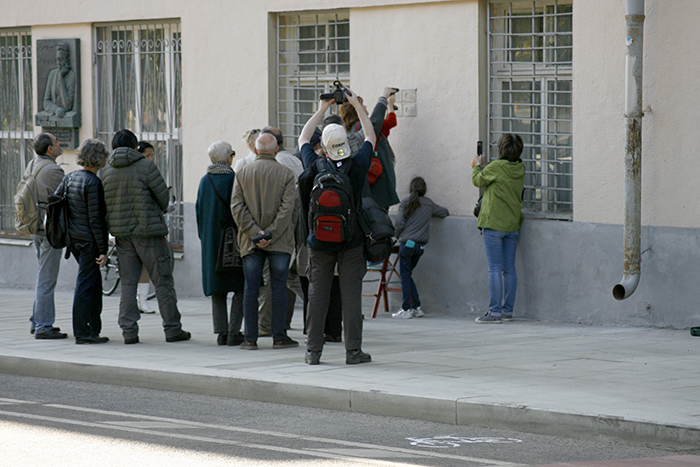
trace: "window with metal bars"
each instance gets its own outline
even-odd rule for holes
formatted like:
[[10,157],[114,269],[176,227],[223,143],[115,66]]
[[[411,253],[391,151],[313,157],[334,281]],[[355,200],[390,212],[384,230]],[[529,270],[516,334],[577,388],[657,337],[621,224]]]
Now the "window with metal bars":
[[109,144],[117,131],[125,128],[134,132],[139,139],[149,141],[155,148],[155,162],[171,191],[172,202],[176,209],[167,215],[170,242],[175,250],[182,250],[184,243],[184,210],[182,201],[183,183],[182,145],[181,52],[182,41],[179,21],[173,20],[138,22],[94,26],[94,55],[94,112],[96,137]]
[[0,203],[0,236],[22,236],[14,228],[14,208],[13,197],[27,165],[34,158],[33,146],[32,63],[31,30],[27,29],[0,29]]
[[349,13],[345,10],[332,12],[293,14],[279,14],[277,25],[278,58],[277,63],[278,91],[278,125],[285,138],[285,146],[292,148],[305,123],[316,110],[320,94],[331,90],[333,81],[338,79],[345,85],[349,85],[350,64],[349,39]]
[[497,141],[506,132],[520,135],[525,143],[522,158],[526,171],[524,201],[524,210],[532,215],[552,218],[571,219],[573,212],[572,88],[572,0],[491,1],[488,8],[489,56],[489,159],[498,158]]

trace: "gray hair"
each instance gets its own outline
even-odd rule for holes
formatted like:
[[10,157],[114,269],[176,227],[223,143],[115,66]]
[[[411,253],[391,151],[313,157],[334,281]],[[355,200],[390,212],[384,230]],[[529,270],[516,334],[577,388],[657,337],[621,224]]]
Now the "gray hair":
[[210,158],[212,163],[226,163],[228,157],[232,155],[233,151],[232,146],[228,142],[224,141],[217,141],[210,145],[208,149],[208,154]]
[[101,140],[95,139],[86,139],[80,146],[76,152],[76,163],[84,167],[96,168],[100,168],[105,165],[106,160],[109,156],[109,152],[105,144]]
[[276,138],[272,134],[266,133],[262,133],[257,139],[255,145],[258,154],[265,154],[274,155],[278,146]]

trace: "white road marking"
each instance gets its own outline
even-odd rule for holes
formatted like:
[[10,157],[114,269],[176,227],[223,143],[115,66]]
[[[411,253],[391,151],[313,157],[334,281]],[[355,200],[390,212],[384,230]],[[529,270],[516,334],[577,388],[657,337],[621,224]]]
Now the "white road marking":
[[[325,438],[287,433],[211,424],[153,416],[71,406],[60,404],[43,404],[31,401],[16,401],[17,404],[38,404],[44,407],[103,415],[137,419],[168,424],[168,428],[204,428],[290,439],[339,445],[365,450],[373,450],[413,457],[441,458],[472,462],[501,467],[521,467],[525,465],[495,460],[449,454],[443,452],[427,451]],[[365,464],[367,461],[358,450],[359,457],[349,457],[340,453],[335,454],[334,449],[294,449],[277,446],[173,433],[163,432],[145,428],[139,428],[131,423],[116,421],[91,422],[5,411],[0,411],[0,415],[39,420],[72,425],[115,430],[173,438],[207,442],[217,444],[233,445],[257,449],[333,459],[350,460]],[[393,467],[416,466],[416,464],[406,464],[372,459],[373,465],[384,465]]]

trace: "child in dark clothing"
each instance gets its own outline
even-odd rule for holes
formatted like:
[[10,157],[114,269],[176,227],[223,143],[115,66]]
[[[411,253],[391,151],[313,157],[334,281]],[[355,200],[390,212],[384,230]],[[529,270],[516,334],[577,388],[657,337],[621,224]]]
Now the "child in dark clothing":
[[429,237],[429,225],[431,217],[438,217],[443,218],[449,215],[449,210],[436,204],[430,199],[424,196],[427,189],[425,181],[422,177],[415,177],[410,181],[409,196],[401,201],[395,221],[396,235],[399,241],[400,271],[403,300],[402,309],[391,315],[397,319],[409,319],[415,317],[421,317],[425,314],[421,309],[419,296],[415,283],[412,278],[412,273],[424,251],[424,245],[428,243]]

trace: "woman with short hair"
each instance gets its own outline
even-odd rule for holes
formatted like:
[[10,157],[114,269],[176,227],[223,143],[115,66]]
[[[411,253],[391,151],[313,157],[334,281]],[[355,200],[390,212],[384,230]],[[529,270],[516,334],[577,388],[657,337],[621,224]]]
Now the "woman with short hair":
[[102,183],[96,174],[104,166],[109,155],[107,148],[102,141],[95,139],[88,139],[81,144],[76,153],[77,161],[83,168],[66,175],[54,194],[61,196],[66,188],[68,211],[68,234],[70,241],[68,248],[78,263],[78,274],[74,293],[73,310],[73,332],[77,344],[101,344],[109,341],[108,337],[101,337],[102,287],[100,266],[107,263],[108,231],[106,217],[106,207]]
[[[233,184],[235,175],[231,166],[235,153],[230,144],[224,141],[218,141],[209,146],[208,153],[211,163],[207,168],[206,175],[200,180],[196,203],[196,218],[201,245],[202,279],[204,295],[212,297],[212,312],[214,332],[218,335],[217,340],[218,345],[238,346],[243,342],[243,335],[240,331],[243,318],[243,303],[244,277],[242,268],[236,268],[232,273],[217,273],[216,267],[221,241],[221,227],[224,222],[233,222],[230,206]],[[227,315],[227,296],[228,292],[234,292],[229,317]]]

